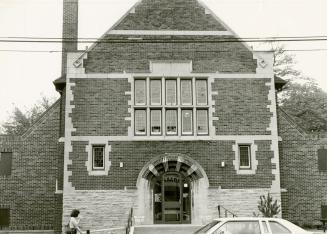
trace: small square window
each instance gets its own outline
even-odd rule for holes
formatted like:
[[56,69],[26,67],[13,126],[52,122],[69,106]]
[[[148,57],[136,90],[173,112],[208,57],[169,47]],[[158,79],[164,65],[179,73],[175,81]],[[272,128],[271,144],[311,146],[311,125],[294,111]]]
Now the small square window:
[[239,145],[239,165],[240,169],[250,169],[251,167],[251,158],[250,149],[250,145]]
[[10,221],[10,209],[6,208],[0,208],[0,230],[2,226],[3,227],[9,227]]
[[99,145],[92,147],[92,159],[93,157],[92,164],[92,168],[95,170],[101,170],[105,169],[105,159],[104,161],[105,146]]

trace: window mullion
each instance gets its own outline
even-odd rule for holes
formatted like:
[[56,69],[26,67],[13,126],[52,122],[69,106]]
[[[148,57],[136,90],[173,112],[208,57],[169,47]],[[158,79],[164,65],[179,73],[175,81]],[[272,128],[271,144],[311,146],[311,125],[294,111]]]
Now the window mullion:
[[150,103],[150,79],[148,76],[146,79],[147,98],[146,105],[146,114],[147,118],[145,119],[147,119],[146,124],[146,134],[144,135],[149,136],[151,132],[151,123],[150,108],[149,109]]
[[162,107],[161,116],[161,131],[163,136],[167,135],[166,134],[166,117],[165,119],[166,112],[165,108],[166,102],[166,82],[164,77],[162,77],[161,80],[162,85],[160,86],[162,87],[161,94],[162,92],[161,99],[162,97],[161,103]]
[[181,108],[181,96],[180,92],[181,88],[180,81],[181,80],[179,76],[177,79],[177,88],[176,92],[177,96],[176,94],[177,100],[176,99],[177,109],[177,134],[180,138],[182,130],[182,126],[181,122],[182,124],[181,117],[182,119]]
[[193,103],[192,101],[193,105],[193,133],[196,137],[197,133],[197,121],[196,104],[196,92],[195,81],[195,77],[193,77],[192,80],[192,95],[193,93],[192,97]]

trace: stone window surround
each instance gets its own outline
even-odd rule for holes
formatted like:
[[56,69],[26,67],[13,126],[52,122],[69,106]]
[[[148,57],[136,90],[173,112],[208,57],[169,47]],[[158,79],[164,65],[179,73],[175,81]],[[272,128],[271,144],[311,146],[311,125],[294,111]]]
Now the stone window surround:
[[[108,141],[97,141],[95,142],[91,141],[90,140],[88,145],[86,145],[86,151],[88,155],[88,158],[86,162],[85,161],[85,165],[87,168],[88,174],[91,176],[107,176],[110,169],[111,163],[109,155],[111,151],[111,145],[108,144]],[[104,169],[98,170],[100,169],[93,169],[93,146],[98,146],[100,145],[104,146]]]
[[[256,152],[258,149],[257,145],[254,142],[254,140],[244,140],[240,141],[235,141],[235,144],[233,144],[232,148],[235,154],[235,159],[233,160],[233,164],[237,174],[242,175],[251,175],[256,173],[258,162],[256,158]],[[248,168],[240,168],[240,159],[239,146],[241,145],[249,145],[250,147],[250,163],[251,167],[247,169]]]
[[[169,138],[174,136],[179,138],[188,137],[197,137],[206,136],[210,135],[212,124],[210,120],[211,99],[211,95],[208,77],[200,76],[196,76],[168,75],[164,75],[160,77],[159,76],[148,76],[134,76],[132,84],[132,98],[131,102],[132,106],[132,119],[133,125],[132,135],[135,137],[153,137],[155,134],[151,134],[150,113],[151,106],[150,101],[150,79],[161,79],[161,98],[162,100],[160,106],[162,116],[161,119],[161,134],[158,135],[158,137]],[[190,79],[192,82],[192,105],[180,105],[180,94],[180,81],[184,79]],[[146,105],[135,105],[135,93],[134,80],[140,80],[146,79],[146,91],[147,95],[146,99],[147,101]],[[178,113],[177,114],[177,134],[167,134],[165,128],[166,110],[170,109],[176,109]],[[146,109],[146,134],[140,135],[135,134],[135,123],[134,110],[141,110]],[[171,79],[176,79],[176,87],[177,93],[176,98],[177,104],[172,106],[166,105],[166,98],[165,96],[166,92],[165,87],[166,81]],[[196,87],[196,80],[206,80],[207,84],[207,105],[197,104]],[[181,110],[192,110],[192,127],[193,129],[192,134],[183,134],[182,129],[182,115]],[[207,110],[207,133],[205,134],[197,132],[197,110]],[[154,104],[153,108],[158,108],[158,106]]]

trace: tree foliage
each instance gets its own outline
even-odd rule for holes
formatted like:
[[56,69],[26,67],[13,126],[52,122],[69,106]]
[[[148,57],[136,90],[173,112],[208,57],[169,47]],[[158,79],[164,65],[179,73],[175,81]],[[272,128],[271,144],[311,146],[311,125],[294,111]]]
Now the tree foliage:
[[22,134],[37,121],[40,116],[54,103],[55,98],[50,98],[43,96],[37,102],[36,104],[29,108],[25,111],[23,111],[17,107],[14,107],[13,111],[10,116],[8,120],[2,125],[2,129],[3,133],[11,135],[20,135]]
[[294,55],[288,54],[283,46],[272,42],[271,47],[274,52],[274,69],[275,75],[289,82],[284,87],[282,92],[278,96],[279,100],[278,104],[290,115],[291,115],[298,125],[308,132],[327,132],[327,93],[322,90],[314,79],[304,75],[295,68],[296,61]]
[[258,209],[264,218],[265,217],[273,217],[279,214],[280,212],[280,204],[279,206],[277,200],[274,201],[271,195],[268,192],[267,197],[264,195],[260,196],[260,200],[258,204]]

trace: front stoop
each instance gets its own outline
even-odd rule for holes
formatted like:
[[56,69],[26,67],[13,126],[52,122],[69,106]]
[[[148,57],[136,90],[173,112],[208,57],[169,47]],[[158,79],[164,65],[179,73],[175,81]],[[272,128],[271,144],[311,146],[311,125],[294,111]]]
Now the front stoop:
[[134,234],[190,234],[192,233],[199,228],[200,228],[200,225],[181,224],[175,225],[171,225],[167,224],[165,225],[145,225],[135,226],[134,230]]

